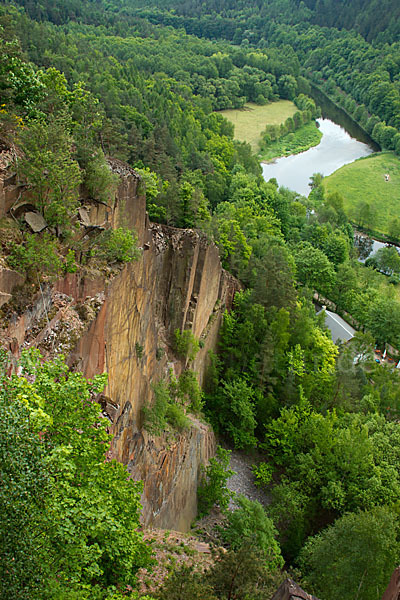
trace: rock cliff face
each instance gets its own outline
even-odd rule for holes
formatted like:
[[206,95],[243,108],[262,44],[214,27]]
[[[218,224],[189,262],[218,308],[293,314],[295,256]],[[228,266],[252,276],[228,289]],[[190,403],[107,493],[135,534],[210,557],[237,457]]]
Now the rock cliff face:
[[217,248],[191,230],[181,230],[150,223],[146,214],[144,196],[139,193],[139,179],[132,169],[114,160],[112,168],[120,174],[121,180],[114,207],[94,206],[85,210],[84,218],[95,224],[107,222],[116,227],[121,223],[135,228],[143,251],[141,259],[127,265],[107,284],[101,276],[89,277],[76,273],[68,275],[53,288],[41,289],[31,307],[20,318],[10,318],[4,337],[13,349],[28,345],[37,345],[51,353],[58,349],[61,338],[70,355],[70,363],[89,377],[107,370],[109,382],[101,401],[110,421],[110,431],[114,434],[111,454],[125,464],[134,478],[143,480],[143,521],[154,526],[186,530],[196,513],[196,492],[201,463],[206,463],[215,450],[214,436],[208,427],[193,417],[191,428],[182,433],[152,437],[142,428],[141,411],[144,403],[151,403],[153,399],[152,385],[169,374],[170,368],[177,377],[185,367],[182,360],[175,356],[171,346],[174,329],[190,329],[196,337],[202,339],[202,346],[192,367],[203,381],[210,349],[215,349],[222,313],[231,303],[238,286],[236,281],[221,268]]

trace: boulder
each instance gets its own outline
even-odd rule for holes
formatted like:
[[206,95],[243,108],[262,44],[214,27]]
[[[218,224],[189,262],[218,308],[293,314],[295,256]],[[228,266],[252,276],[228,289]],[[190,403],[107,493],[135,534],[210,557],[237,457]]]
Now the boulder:
[[31,228],[34,233],[38,233],[44,229],[48,226],[43,216],[38,213],[34,212],[28,212],[23,216],[26,222]]
[[7,303],[12,297],[12,295],[7,293],[3,292],[0,291],[0,307]]

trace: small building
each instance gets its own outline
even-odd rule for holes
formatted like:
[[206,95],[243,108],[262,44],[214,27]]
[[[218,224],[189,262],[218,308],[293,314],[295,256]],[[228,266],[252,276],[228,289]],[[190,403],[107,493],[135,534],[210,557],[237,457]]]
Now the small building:
[[281,585],[271,600],[319,600],[315,597],[305,591],[296,583],[291,579],[287,578]]
[[318,315],[325,311],[325,324],[331,332],[331,336],[334,343],[338,343],[340,341],[347,343],[355,336],[356,330],[337,314],[326,309],[326,307],[324,307],[317,313]]

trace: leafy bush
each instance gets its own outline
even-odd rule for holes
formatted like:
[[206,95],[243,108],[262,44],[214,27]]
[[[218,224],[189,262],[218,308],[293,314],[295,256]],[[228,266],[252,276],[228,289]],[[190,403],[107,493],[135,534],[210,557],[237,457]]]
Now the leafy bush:
[[252,501],[244,496],[240,495],[234,501],[240,506],[235,511],[227,513],[227,520],[225,526],[220,528],[220,533],[223,540],[226,543],[234,550],[238,550],[243,544],[247,543],[251,544],[262,552],[269,567],[274,568],[282,567],[283,561],[279,545],[276,540],[277,532],[272,521],[267,515],[264,509],[260,503],[256,501]]
[[283,580],[287,577],[286,573],[274,571],[267,566],[261,552],[253,546],[246,544],[237,551],[224,552],[221,548],[216,554],[212,566],[206,571],[202,573],[186,565],[181,566],[172,572],[169,577],[165,579],[157,595],[158,600],[215,600],[219,599],[234,600],[263,600],[271,598]]
[[142,410],[144,418],[143,426],[146,430],[155,435],[159,435],[168,428],[169,424],[174,429],[181,431],[186,428],[190,427],[190,420],[186,417],[184,407],[178,403],[178,399],[176,395],[176,380],[172,379],[169,384],[165,381],[160,381],[153,387],[154,395],[154,402],[151,406],[145,405]]
[[105,460],[110,441],[106,420],[101,418],[101,407],[93,398],[105,387],[106,375],[99,375],[89,382],[79,373],[71,373],[61,358],[51,362],[43,362],[38,351],[23,354],[17,375],[8,376],[4,364],[0,378],[0,534],[1,559],[0,595],[3,600],[24,600],[28,598],[46,600],[62,599],[97,600],[112,597],[113,589],[135,585],[135,571],[148,564],[150,552],[138,530],[141,484],[130,479],[125,467],[115,461]]
[[88,191],[93,198],[99,200],[108,204],[117,190],[119,179],[117,175],[112,172],[110,167],[106,160],[102,151],[98,150],[94,156],[89,161],[85,168],[85,175],[84,182]]
[[255,484],[260,487],[267,486],[271,481],[274,470],[272,466],[264,462],[263,462],[256,466],[253,467],[253,472],[255,476]]
[[158,347],[156,350],[156,360],[158,361],[162,359],[165,354],[165,349],[162,347]]
[[198,488],[198,515],[201,517],[209,513],[213,506],[218,505],[222,511],[227,508],[231,499],[234,494],[227,488],[227,480],[235,473],[229,467],[230,458],[231,452],[218,446],[216,456],[210,459],[210,464],[206,467],[202,466],[202,471],[203,475]]
[[178,392],[182,401],[189,404],[189,409],[196,413],[200,412],[203,406],[203,393],[197,380],[195,372],[188,369],[183,371],[179,378],[178,385]]
[[189,362],[194,360],[199,350],[200,346],[198,341],[190,330],[186,330],[182,332],[177,328],[174,333],[174,348],[178,355],[185,359]]
[[70,248],[67,253],[65,257],[64,267],[64,271],[67,273],[73,273],[77,271],[76,259],[74,250]]
[[218,558],[208,572],[206,576],[218,598],[229,600],[264,600],[268,598],[272,598],[280,584],[287,576],[266,564],[265,557],[261,551],[251,543],[245,543],[236,551],[231,550],[227,552],[220,550]]
[[158,600],[181,600],[185,598],[192,600],[217,600],[217,597],[203,575],[187,565],[184,564],[172,572],[163,582],[163,584],[157,595]]
[[183,407],[175,403],[170,403],[167,407],[166,415],[166,419],[169,424],[176,430],[181,431],[189,427],[190,427],[190,421],[185,414]]
[[98,257],[103,259],[110,263],[117,262],[127,263],[136,260],[140,257],[140,252],[137,246],[137,237],[133,231],[125,227],[121,227],[116,229],[109,229],[103,232],[96,241],[97,250],[92,250],[92,254],[94,254]]
[[168,387],[165,381],[161,381],[153,386],[154,396],[154,402],[151,406],[147,405],[143,406],[142,410],[144,419],[143,427],[150,433],[155,435],[159,435],[167,428],[167,421],[166,417],[168,406],[170,402],[170,397]]
[[143,353],[144,349],[142,345],[137,342],[135,344],[135,351],[138,359],[141,360],[143,356]]
[[44,233],[40,235],[27,234],[23,244],[11,243],[10,252],[7,258],[7,262],[11,268],[26,274],[31,281],[37,274],[58,275],[62,272],[62,262],[58,250],[57,240],[50,233]]

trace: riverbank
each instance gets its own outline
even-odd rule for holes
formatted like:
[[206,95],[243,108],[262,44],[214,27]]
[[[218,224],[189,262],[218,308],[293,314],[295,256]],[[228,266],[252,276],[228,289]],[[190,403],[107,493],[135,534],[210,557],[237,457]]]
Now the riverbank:
[[329,118],[341,126],[354,138],[372,147],[375,152],[381,151],[380,147],[372,138],[366,130],[351,114],[347,112],[345,108],[336,102],[319,86],[308,78],[307,82],[310,86],[299,86],[299,89],[313,98],[317,105],[320,106],[323,118]]
[[249,143],[251,145],[253,152],[258,153],[260,148],[260,143],[262,139],[262,134],[267,124],[276,125],[280,125],[285,122],[288,117],[292,117],[298,109],[293,102],[286,100],[280,100],[262,106],[252,103],[247,103],[242,109],[232,109],[219,111],[225,118],[234,125],[234,136],[237,140]]
[[[400,249],[400,232],[398,237],[383,234],[375,230],[364,227],[358,226],[356,222],[349,220],[354,230],[354,234],[360,234],[371,239],[373,242],[377,242],[382,244],[383,246],[388,244],[393,245]],[[373,254],[371,252],[370,256]]]
[[279,184],[306,196],[310,193],[309,181],[312,175],[319,172],[326,176],[331,174],[345,164],[350,163],[361,157],[370,155],[372,150],[369,146],[354,139],[347,133],[345,129],[328,119],[318,119],[323,136],[319,144],[300,154],[279,158],[273,162],[262,164],[263,176],[267,181],[271,178],[275,178]]
[[344,198],[344,211],[359,228],[363,228],[374,234],[392,237],[395,220],[399,220],[400,184],[400,159],[392,152],[383,152],[366,157],[361,158],[349,164],[345,165],[323,180],[323,185],[326,193],[338,192]]
[[266,148],[260,150],[259,157],[261,162],[268,162],[276,158],[285,157],[301,153],[306,151],[320,143],[322,137],[322,133],[316,125],[317,124],[313,121],[304,125],[294,132],[287,134],[278,140],[269,144]]

